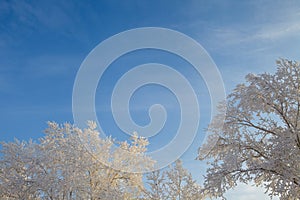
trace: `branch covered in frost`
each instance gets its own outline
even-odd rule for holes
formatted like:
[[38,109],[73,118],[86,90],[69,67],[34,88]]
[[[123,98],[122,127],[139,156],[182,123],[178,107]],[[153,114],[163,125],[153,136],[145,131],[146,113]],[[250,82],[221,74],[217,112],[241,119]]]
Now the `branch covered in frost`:
[[275,74],[270,74],[266,73],[258,75],[250,74],[246,76],[247,84],[240,84],[235,89],[228,97],[227,108],[227,112],[223,127],[214,124],[213,121],[208,130],[218,136],[217,144],[203,157],[199,150],[199,159],[208,159],[210,162],[210,167],[207,171],[205,179],[205,191],[216,197],[222,197],[227,190],[236,186],[238,182],[250,183],[254,181],[255,185],[264,187],[270,196],[280,196],[281,199],[295,199],[300,196],[300,84],[300,68],[299,63],[282,59],[277,62],[278,67]]

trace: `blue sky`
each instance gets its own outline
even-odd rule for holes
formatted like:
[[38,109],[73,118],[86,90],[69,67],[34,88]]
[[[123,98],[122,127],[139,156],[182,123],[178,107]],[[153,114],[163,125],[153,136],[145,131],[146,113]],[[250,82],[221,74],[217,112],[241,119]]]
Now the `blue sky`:
[[[72,91],[76,74],[83,60],[94,47],[110,36],[129,29],[141,27],[163,27],[176,30],[188,35],[200,43],[208,52],[220,70],[225,84],[226,91],[230,92],[235,85],[243,81],[246,73],[275,72],[275,60],[281,57],[300,61],[300,1],[232,1],[176,1],[32,1],[5,1],[0,2],[0,137],[0,141],[11,141],[15,138],[28,140],[30,138],[36,139],[43,135],[42,130],[46,128],[46,121],[73,122],[72,111]],[[171,118],[166,122],[165,132],[172,133],[178,124],[178,110],[176,101],[173,96],[162,88],[149,86],[144,88],[141,94],[136,93],[131,104],[134,119],[142,125],[150,121],[145,113],[150,105],[158,101],[165,104]],[[193,160],[202,138],[201,134],[209,122],[209,95],[201,78],[195,76],[192,70],[182,72],[201,89],[197,94],[199,99],[201,115],[199,134],[190,149],[183,157],[185,164],[198,178],[204,174],[203,164]],[[100,122],[104,122],[104,128],[120,139],[124,139],[115,125],[109,112],[108,97],[115,79],[110,77],[118,77],[123,70],[113,66],[103,79],[102,86],[97,89],[97,113]],[[130,66],[150,61],[163,62],[180,70],[180,65],[185,65],[179,58],[159,52],[144,51],[122,58],[117,62]],[[168,135],[163,137],[154,138],[152,142],[160,146],[172,136]],[[230,192],[230,199],[238,198],[238,193]],[[241,188],[243,192],[252,191],[252,188]],[[240,199],[250,199],[245,197]]]

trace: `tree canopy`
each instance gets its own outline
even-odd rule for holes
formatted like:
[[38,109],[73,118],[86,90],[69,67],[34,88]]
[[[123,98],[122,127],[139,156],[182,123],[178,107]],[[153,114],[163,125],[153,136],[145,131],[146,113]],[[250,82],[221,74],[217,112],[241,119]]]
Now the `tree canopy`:
[[16,141],[7,143],[2,142],[2,147],[0,161],[0,199],[7,200],[38,200],[42,199],[57,200],[82,200],[80,199],[93,200],[99,199],[108,200],[127,200],[131,199],[142,200],[158,200],[169,199],[198,200],[201,196],[199,186],[188,171],[183,168],[182,164],[179,160],[174,164],[163,170],[149,173],[144,177],[143,171],[151,170],[155,162],[145,154],[147,150],[148,140],[135,134],[131,137],[131,141],[118,142],[109,137],[101,138],[94,122],[89,122],[87,128],[82,130],[68,123],[61,125],[53,122],[49,122],[44,136],[37,142]]
[[[238,182],[248,183],[253,183],[257,186],[261,186],[265,187],[267,193],[271,196],[278,196],[282,199],[298,199],[300,195],[300,83],[300,68],[299,63],[291,61],[285,59],[277,60],[277,71],[273,74],[265,73],[257,75],[249,74],[246,77],[246,84],[239,84],[229,96],[227,102],[220,105],[220,109],[227,109],[224,124],[218,123],[218,115],[209,127],[209,131],[218,136],[216,144],[211,148],[207,155],[203,156],[199,150],[199,159],[208,159],[210,166],[205,177],[204,187],[206,192],[215,197],[224,197],[223,195],[227,190],[236,186]],[[208,141],[206,147],[210,145]]]
[[199,200],[204,198],[204,195],[202,195],[200,186],[193,178],[191,174],[187,170],[183,168],[182,161],[178,159],[174,164],[169,166],[167,169],[159,171],[154,171],[148,174],[147,177],[148,190],[145,193],[145,199],[150,200]]
[[2,155],[0,161],[0,198],[12,200],[15,199],[21,200],[40,199],[62,200],[67,199],[87,199],[91,200],[98,199],[131,199],[141,194],[143,188],[142,173],[133,173],[132,169],[139,169],[139,167],[152,167],[153,161],[144,155],[148,141],[144,138],[134,135],[131,139],[131,143],[124,142],[120,142],[118,147],[113,148],[114,141],[109,137],[103,139],[99,137],[99,133],[96,129],[95,123],[89,121],[87,129],[82,130],[70,124],[59,125],[49,121],[49,127],[45,130],[46,135],[37,143],[31,141],[27,142],[22,142],[18,141],[7,143],[2,143]]

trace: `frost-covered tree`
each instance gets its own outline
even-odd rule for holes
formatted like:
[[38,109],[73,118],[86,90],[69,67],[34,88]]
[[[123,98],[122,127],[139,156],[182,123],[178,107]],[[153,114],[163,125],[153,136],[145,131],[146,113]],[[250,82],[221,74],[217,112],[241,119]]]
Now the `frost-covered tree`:
[[261,186],[265,187],[267,193],[271,196],[278,196],[282,199],[299,199],[300,195],[300,68],[299,63],[282,59],[277,62],[278,67],[275,74],[264,73],[259,75],[250,74],[246,76],[247,83],[238,85],[235,89],[228,97],[228,101],[219,107],[223,110],[226,103],[227,111],[223,127],[221,127],[217,116],[210,126],[209,131],[219,136],[216,145],[211,149],[205,147],[201,149],[210,149],[207,155],[203,156],[200,148],[199,155],[199,159],[208,159],[210,163],[205,179],[204,187],[206,192],[215,197],[222,197],[227,190],[236,186],[238,182],[249,183],[253,183],[257,186]]
[[172,165],[171,165],[166,169],[162,171],[156,171],[152,172],[147,175],[147,182],[150,188],[146,192],[145,199],[154,200],[199,200],[203,199],[203,195],[201,193],[201,188],[192,177],[191,173],[184,169],[180,160],[178,160]]
[[36,145],[30,141],[29,143],[21,142],[17,140],[13,143],[9,143],[3,144],[2,158],[0,162],[0,199],[36,199],[39,195],[39,184],[35,181],[39,173],[33,165],[38,162],[35,153],[35,149]]
[[149,141],[134,134],[130,143],[124,142],[120,142],[117,147],[113,145],[114,141],[110,138],[100,138],[95,123],[89,121],[87,129],[82,130],[70,124],[59,125],[51,122],[45,132],[47,134],[37,143],[31,142],[21,142],[17,141],[8,143],[2,143],[2,150],[0,160],[0,199],[5,199],[9,200],[18,199],[30,200],[31,199],[47,199],[54,200],[85,199],[89,200],[102,199],[132,199],[139,196],[143,189],[142,174],[137,172],[141,170],[146,170],[152,167],[153,161],[144,155]]
[[150,172],[146,177],[147,178],[147,182],[149,189],[150,190],[145,191],[145,198],[143,199],[156,200],[167,200],[168,198],[167,190],[166,185],[166,181],[165,172],[164,174],[161,170],[157,170],[157,171]]

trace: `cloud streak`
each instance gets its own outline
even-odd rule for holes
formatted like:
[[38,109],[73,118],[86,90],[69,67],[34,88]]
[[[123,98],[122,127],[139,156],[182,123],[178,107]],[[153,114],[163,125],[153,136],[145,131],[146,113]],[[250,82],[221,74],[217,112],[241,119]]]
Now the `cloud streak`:
[[[225,48],[230,48],[238,46],[254,47],[253,52],[258,51],[262,51],[273,47],[270,47],[270,43],[278,42],[283,40],[287,40],[292,37],[296,37],[300,35],[300,5],[297,1],[281,2],[275,2],[262,4],[260,1],[251,1],[240,7],[235,8],[235,11],[230,4],[226,8],[228,13],[223,13],[224,17],[234,15],[230,12],[244,12],[241,10],[248,8],[252,10],[252,12],[246,13],[247,17],[232,21],[235,23],[230,23],[231,21],[220,23],[212,22],[210,19],[206,21],[200,18],[195,20],[192,20],[188,26],[194,30],[199,30],[198,40],[208,44],[209,48],[215,51]],[[221,6],[223,12],[224,5],[216,4],[214,12],[218,12]],[[203,5],[198,5],[191,9],[198,8]],[[264,45],[269,47],[263,48]],[[219,20],[224,21],[225,19]],[[240,9],[240,11],[236,10]]]
[[[240,183],[237,187],[233,189],[228,191],[225,195],[225,197],[231,200],[251,200],[255,199],[264,200],[269,200],[270,198],[267,194],[263,193],[265,192],[263,188],[254,186],[250,184],[244,184]],[[279,198],[277,197],[272,198],[275,200],[279,200]]]

